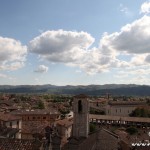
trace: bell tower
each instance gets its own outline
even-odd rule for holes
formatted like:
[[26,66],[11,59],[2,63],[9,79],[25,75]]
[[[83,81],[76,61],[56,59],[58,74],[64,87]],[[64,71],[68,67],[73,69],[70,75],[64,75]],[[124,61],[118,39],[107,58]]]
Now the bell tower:
[[80,95],[74,96],[73,105],[74,118],[73,119],[73,137],[79,138],[80,137],[88,137],[89,129],[89,100],[88,96],[81,94]]

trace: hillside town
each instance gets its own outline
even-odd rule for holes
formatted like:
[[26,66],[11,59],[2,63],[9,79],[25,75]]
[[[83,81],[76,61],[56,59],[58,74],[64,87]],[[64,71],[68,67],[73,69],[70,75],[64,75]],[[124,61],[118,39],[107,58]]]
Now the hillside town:
[[[29,150],[77,150],[77,149],[81,150],[85,149],[90,150],[94,150],[98,149],[103,150],[128,150],[137,148],[138,149],[142,148],[149,149],[150,143],[150,97],[127,97],[123,96],[118,97],[107,94],[103,96],[90,96],[82,94],[72,96],[62,95],[38,94],[0,94],[0,150],[6,150],[11,149],[16,150],[20,149]],[[142,146],[143,142],[146,146]]]
[[0,0],[0,150],[150,150],[150,0],[64,0]]

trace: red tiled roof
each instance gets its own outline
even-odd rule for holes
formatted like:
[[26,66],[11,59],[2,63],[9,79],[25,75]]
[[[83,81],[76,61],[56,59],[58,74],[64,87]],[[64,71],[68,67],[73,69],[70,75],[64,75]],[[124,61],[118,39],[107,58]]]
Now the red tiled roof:
[[21,118],[17,116],[10,114],[0,113],[0,120],[7,121],[20,120]]
[[0,150],[39,150],[40,147],[42,143],[39,141],[31,140],[15,139],[1,138],[0,141]]
[[11,113],[21,115],[32,114],[36,114],[34,115],[41,114],[59,114],[57,110],[53,109],[48,110],[44,109],[34,109],[30,110],[20,110],[14,111]]
[[56,124],[62,126],[67,127],[72,125],[73,123],[73,118],[67,119],[68,118],[65,119],[56,121]]
[[109,101],[109,105],[145,105],[147,103],[144,101]]

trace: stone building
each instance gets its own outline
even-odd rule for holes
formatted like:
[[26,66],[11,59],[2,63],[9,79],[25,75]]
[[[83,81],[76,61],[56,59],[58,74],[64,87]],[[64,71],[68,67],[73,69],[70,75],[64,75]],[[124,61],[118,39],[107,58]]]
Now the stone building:
[[66,150],[118,150],[120,147],[121,149],[120,141],[119,137],[115,134],[105,129],[97,127],[95,131],[91,133],[89,130],[89,100],[90,98],[88,96],[81,94],[74,97],[73,110],[74,114],[73,125],[73,130],[72,135],[68,140],[70,141],[61,149]]
[[22,119],[22,125],[21,138],[24,139],[33,139],[33,134],[39,133],[40,134],[44,136],[44,128],[47,126],[53,126],[53,123],[60,118],[60,113],[59,115],[58,111],[54,110],[35,109],[36,110],[23,110],[12,112],[16,115],[21,117]]
[[76,137],[88,137],[89,129],[89,100],[87,96],[85,95],[78,95],[74,97],[73,110],[74,114],[73,123],[73,135],[71,136]]
[[60,136],[66,138],[66,139],[70,137],[72,134],[72,128],[73,122],[73,118],[68,118],[70,119],[66,118],[65,119],[59,120],[55,122],[57,131]]
[[[21,137],[21,130],[22,124],[21,117],[12,115],[13,114],[10,114],[6,113],[8,114],[2,113],[0,113],[0,124],[1,128],[4,128],[8,130],[9,129],[10,131],[11,127],[15,133],[16,132],[17,133],[13,134],[13,137],[16,138],[20,139]],[[7,136],[11,136],[11,134],[10,134]]]
[[124,101],[120,102],[116,101],[117,102],[113,101],[110,101],[106,107],[105,108],[106,115],[117,116],[130,116],[128,115],[137,108],[140,107],[148,105],[145,103],[147,102],[133,101]]

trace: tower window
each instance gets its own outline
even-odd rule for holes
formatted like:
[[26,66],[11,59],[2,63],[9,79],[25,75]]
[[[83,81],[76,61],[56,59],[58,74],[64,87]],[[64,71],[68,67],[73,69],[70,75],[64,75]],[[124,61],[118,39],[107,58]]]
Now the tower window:
[[78,113],[81,113],[82,111],[82,101],[80,99],[78,102]]
[[99,106],[98,103],[98,101],[96,105]]

